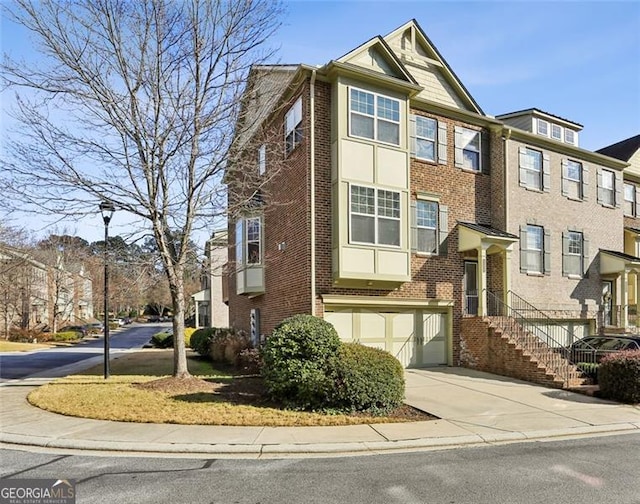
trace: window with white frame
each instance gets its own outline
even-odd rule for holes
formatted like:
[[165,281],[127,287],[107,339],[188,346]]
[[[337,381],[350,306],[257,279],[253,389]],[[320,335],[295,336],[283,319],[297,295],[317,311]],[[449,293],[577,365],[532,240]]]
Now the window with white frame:
[[256,266],[262,263],[262,216],[249,217],[241,218],[236,221],[235,235],[236,251],[236,268],[240,269],[249,265]]
[[543,156],[542,152],[525,147],[520,150],[520,162],[521,184],[525,187],[538,190],[542,190],[543,162]]
[[562,141],[563,138],[562,133],[562,127],[556,124],[552,124],[551,127],[551,137],[556,140],[561,141]]
[[582,163],[571,160],[566,160],[566,170],[565,189],[568,197],[575,199],[582,199],[583,195],[582,185],[583,183],[583,168]]
[[602,170],[601,175],[601,187],[599,188],[601,203],[605,205],[611,206],[615,206],[615,175],[613,172],[606,170]]
[[349,99],[350,121],[349,120],[350,136],[366,138],[395,145],[400,145],[400,101],[383,95],[354,88],[350,88]]
[[456,127],[456,165],[461,164],[461,168],[477,171],[481,171],[481,153],[480,149],[481,143],[481,132],[463,127]]
[[425,200],[416,200],[416,207],[417,246],[416,248],[417,252],[423,253],[436,254],[438,251],[438,219],[439,211],[437,202]]
[[582,276],[583,268],[583,235],[581,232],[569,231],[565,236],[566,243],[564,253],[564,274],[575,276]]
[[536,225],[526,225],[526,237],[525,242],[520,244],[523,251],[521,259],[525,263],[521,265],[521,269],[529,273],[544,273],[544,228]]
[[624,215],[628,216],[635,217],[636,211],[636,189],[635,185],[626,183],[624,185]]
[[393,246],[400,246],[400,226],[401,222],[400,203],[400,193],[386,190],[363,186],[351,185],[350,192],[350,242],[355,243],[363,243]]
[[541,119],[537,119],[537,134],[545,136],[549,136],[549,123],[546,121]]
[[266,171],[266,146],[262,144],[258,150],[258,167],[259,175],[263,175]]
[[285,116],[285,151],[287,155],[294,150],[297,145],[302,141],[302,99],[300,96],[287,112]]
[[436,150],[437,120],[417,115],[416,118],[416,156],[417,158],[435,161],[436,157]]
[[571,144],[575,144],[575,132],[572,130],[565,128],[564,133],[564,139],[565,143]]

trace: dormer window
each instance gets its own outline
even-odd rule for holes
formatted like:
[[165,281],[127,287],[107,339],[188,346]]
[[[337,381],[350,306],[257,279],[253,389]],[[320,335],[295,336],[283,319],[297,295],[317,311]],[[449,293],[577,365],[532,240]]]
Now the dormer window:
[[551,137],[555,140],[562,141],[562,127],[558,125],[552,123],[551,128]]
[[548,122],[541,119],[537,119],[537,134],[544,136],[549,136],[549,124]]
[[564,133],[565,143],[571,144],[575,144],[575,135],[574,131],[567,129],[566,128]]

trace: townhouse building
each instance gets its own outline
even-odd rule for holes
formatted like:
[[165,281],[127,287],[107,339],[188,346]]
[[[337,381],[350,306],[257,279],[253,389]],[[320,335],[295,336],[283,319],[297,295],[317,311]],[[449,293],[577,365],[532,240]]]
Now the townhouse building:
[[211,237],[205,244],[205,261],[202,268],[201,281],[201,290],[192,295],[195,311],[195,327],[228,327],[228,306],[224,303],[227,299],[226,278],[224,274],[225,268],[228,258],[227,230],[223,230],[213,233]]
[[229,324],[265,336],[284,318],[297,313],[310,313],[331,322],[343,340],[379,347],[395,355],[404,366],[463,365],[517,375],[528,363],[504,369],[504,360],[523,360],[505,350],[498,365],[487,357],[488,338],[495,333],[487,319],[520,298],[549,312],[561,330],[577,337],[597,328],[597,317],[602,311],[601,249],[624,255],[622,201],[619,191],[626,162],[579,148],[579,124],[533,109],[497,117],[486,115],[414,19],[384,37],[378,36],[320,68],[304,65],[254,68],[250,76],[226,178],[229,188]]

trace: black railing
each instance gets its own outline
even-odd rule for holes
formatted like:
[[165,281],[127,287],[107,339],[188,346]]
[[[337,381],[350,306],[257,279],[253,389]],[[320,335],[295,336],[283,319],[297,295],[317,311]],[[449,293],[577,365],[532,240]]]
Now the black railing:
[[584,342],[574,344],[573,335],[564,327],[519,296],[509,290],[508,297],[509,303],[505,303],[499,296],[491,292],[487,292],[487,315],[493,318],[494,324],[514,338],[524,351],[532,355],[548,369],[566,382],[569,381],[571,369],[569,364],[596,364],[596,349]]

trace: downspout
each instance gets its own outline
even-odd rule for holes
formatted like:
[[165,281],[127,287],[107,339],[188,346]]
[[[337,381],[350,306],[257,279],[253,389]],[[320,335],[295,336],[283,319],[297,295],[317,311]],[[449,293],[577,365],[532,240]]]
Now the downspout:
[[503,150],[504,158],[503,162],[504,166],[504,203],[504,228],[508,233],[509,197],[509,169],[508,165],[509,141],[512,131],[510,128],[506,128],[503,134],[504,146]]
[[311,315],[316,316],[316,292],[315,288],[316,280],[316,238],[315,201],[315,90],[316,70],[313,68],[310,83],[310,180],[310,217],[311,239],[310,243],[311,249],[310,259],[311,263],[310,279],[311,289]]

